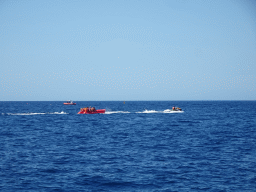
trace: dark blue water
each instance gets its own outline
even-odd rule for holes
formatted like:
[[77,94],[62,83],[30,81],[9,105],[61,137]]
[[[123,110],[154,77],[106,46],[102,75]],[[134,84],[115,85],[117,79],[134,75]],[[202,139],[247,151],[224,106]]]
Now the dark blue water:
[[[77,102],[77,106],[64,106],[62,102],[0,102],[0,191],[256,191],[256,101],[191,101],[127,102],[118,102]],[[94,106],[98,109],[107,108],[108,114],[77,115],[80,107]],[[174,105],[180,107],[185,111],[182,113],[165,113],[164,110],[169,109]]]

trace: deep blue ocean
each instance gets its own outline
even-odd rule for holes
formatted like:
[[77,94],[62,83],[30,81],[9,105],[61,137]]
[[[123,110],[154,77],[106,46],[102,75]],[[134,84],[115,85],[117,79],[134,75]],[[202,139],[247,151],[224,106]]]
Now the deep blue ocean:
[[[125,101],[110,101],[78,102],[73,106],[66,106],[61,102],[0,102],[0,191],[130,191],[240,191],[256,191],[256,101]],[[89,114],[77,115],[81,107],[93,106],[97,109],[108,109],[106,114]],[[167,111],[174,105],[183,109],[184,113],[171,113]]]

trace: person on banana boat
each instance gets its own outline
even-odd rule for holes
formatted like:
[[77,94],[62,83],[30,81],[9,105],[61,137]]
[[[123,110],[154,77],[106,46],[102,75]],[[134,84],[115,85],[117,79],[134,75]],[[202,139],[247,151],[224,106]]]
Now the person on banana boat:
[[90,112],[95,112],[96,111],[95,107],[87,107],[85,108],[80,108],[80,111],[83,112],[87,113]]
[[81,108],[80,111],[83,112],[88,112],[88,107],[84,108]]
[[95,112],[96,111],[95,107],[92,107],[91,110],[91,112]]
[[87,108],[86,112],[95,112],[96,111],[95,107],[91,107],[90,105],[89,109],[87,106],[86,110]]

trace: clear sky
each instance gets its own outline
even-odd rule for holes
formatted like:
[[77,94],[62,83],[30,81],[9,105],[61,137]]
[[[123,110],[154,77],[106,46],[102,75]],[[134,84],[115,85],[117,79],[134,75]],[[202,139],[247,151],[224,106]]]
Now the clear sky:
[[70,99],[76,101],[99,100],[118,100],[122,101],[135,100],[256,100],[256,1],[250,0],[143,0],[32,0],[1,0],[0,8],[0,101],[64,101]]

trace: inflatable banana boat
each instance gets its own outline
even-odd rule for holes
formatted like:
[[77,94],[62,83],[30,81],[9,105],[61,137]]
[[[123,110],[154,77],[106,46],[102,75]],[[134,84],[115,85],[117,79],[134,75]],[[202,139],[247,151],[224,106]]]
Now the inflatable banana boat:
[[81,108],[79,112],[77,113],[80,114],[92,114],[105,113],[106,109],[100,109],[96,110],[95,108],[91,109],[87,108]]

